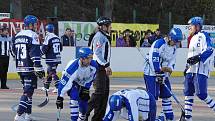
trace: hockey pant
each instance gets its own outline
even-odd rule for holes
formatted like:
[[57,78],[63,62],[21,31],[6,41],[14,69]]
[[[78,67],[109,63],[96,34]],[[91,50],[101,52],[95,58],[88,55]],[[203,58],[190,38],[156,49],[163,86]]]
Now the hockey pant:
[[[69,90],[70,96],[70,101],[71,117],[71,121],[84,121],[86,117],[87,107],[88,109],[88,103],[87,103],[90,97],[89,98],[89,93],[86,93],[82,91],[84,91],[83,87],[79,86],[75,84],[73,84],[73,85],[70,91]],[[87,91],[89,92],[89,90]]]
[[23,90],[24,91],[22,96],[21,96],[19,105],[17,111],[18,114],[21,115],[24,113],[26,113],[31,114],[32,112],[32,98],[34,91],[34,90],[37,86],[37,78],[35,74],[33,73],[19,73],[20,77],[22,78]]
[[57,75],[56,68],[57,70],[57,65],[47,65],[48,67],[47,68],[47,72],[48,76],[47,74],[47,80],[45,84],[45,88],[48,89],[49,89],[50,85],[50,84],[53,80],[55,84],[54,84],[56,88],[58,87],[59,77]]
[[[174,118],[174,117],[171,101],[170,99],[171,95],[169,91],[168,91],[164,85],[160,85],[158,82],[157,83],[156,76],[152,76],[144,75],[144,78],[146,86],[148,92],[152,94],[155,98],[157,101],[159,96],[162,100],[162,109],[164,113],[167,120],[173,120]],[[169,79],[166,77],[164,81],[164,82],[171,91],[171,87]]]
[[207,81],[208,77],[204,75],[200,74],[187,73],[185,77],[184,86],[185,103],[185,118],[187,119],[192,118],[192,108],[194,100],[194,94],[195,92],[198,97],[198,98],[205,102],[208,106],[209,107],[214,111],[215,111],[215,101],[208,95],[207,90]]

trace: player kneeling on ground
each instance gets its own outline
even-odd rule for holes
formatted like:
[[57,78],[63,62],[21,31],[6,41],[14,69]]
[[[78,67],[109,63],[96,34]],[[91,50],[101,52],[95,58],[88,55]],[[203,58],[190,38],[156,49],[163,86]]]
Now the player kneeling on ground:
[[80,58],[74,60],[70,62],[69,63],[66,68],[63,72],[63,75],[59,83],[58,88],[58,95],[56,103],[58,109],[63,109],[63,102],[64,98],[63,97],[66,92],[70,97],[71,121],[75,121],[79,120],[80,121],[84,121],[86,117],[86,113],[88,105],[87,103],[90,97],[89,94],[89,90],[95,77],[95,76],[97,69],[97,65],[96,61],[92,60],[93,54],[93,52],[88,48],[80,48],[79,51]]
[[156,120],[156,102],[154,96],[147,92],[147,91],[140,89],[123,89],[125,90],[121,90],[113,94],[109,99],[109,104],[107,107],[105,116],[103,119],[103,121],[116,121],[119,117],[120,115],[124,118],[130,121],[163,121],[161,120]]

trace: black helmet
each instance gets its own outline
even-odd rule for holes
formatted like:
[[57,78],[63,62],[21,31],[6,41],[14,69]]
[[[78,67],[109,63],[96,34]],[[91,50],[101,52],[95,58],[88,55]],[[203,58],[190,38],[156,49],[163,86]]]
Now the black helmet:
[[110,18],[106,17],[101,17],[97,20],[97,24],[100,26],[104,25],[108,25],[111,24],[112,20]]

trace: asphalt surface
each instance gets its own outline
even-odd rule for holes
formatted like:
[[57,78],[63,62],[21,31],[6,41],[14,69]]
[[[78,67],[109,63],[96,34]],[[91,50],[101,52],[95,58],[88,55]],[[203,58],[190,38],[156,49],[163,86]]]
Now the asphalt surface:
[[[0,121],[13,121],[15,114],[14,109],[17,107],[14,105],[18,104],[20,96],[21,96],[22,92],[22,88],[21,83],[17,80],[9,80],[7,85],[11,88],[8,90],[4,90],[0,89]],[[57,110],[55,105],[56,95],[55,93],[49,92],[50,101],[49,101],[48,105],[42,108],[38,108],[37,105],[41,103],[45,98],[45,96],[44,92],[39,89],[42,87],[42,82],[37,82],[39,83],[38,88],[35,92],[33,98],[33,114],[32,114],[35,121],[56,121],[57,114]],[[193,121],[215,121],[215,113],[207,107],[207,105],[203,102],[197,98],[195,97],[194,105],[193,110]],[[144,83],[142,78],[111,78],[111,89],[110,94],[118,90],[128,88],[145,87]],[[175,77],[177,78],[172,78],[171,80],[173,91],[181,102],[183,105],[183,98],[184,100],[183,91],[183,82],[184,78],[180,77]],[[61,112],[61,121],[70,121],[70,117],[69,102],[68,97],[66,97],[64,103],[64,108]],[[208,92],[215,100],[215,77],[210,77],[208,81]],[[180,108],[179,108],[177,104],[173,100],[173,107],[175,115],[175,120],[178,119],[181,114]],[[159,100],[157,104],[158,106],[158,112],[157,114],[158,116],[161,109],[161,101]],[[125,121],[124,119],[120,119],[117,121]],[[93,92],[93,89],[90,91]]]

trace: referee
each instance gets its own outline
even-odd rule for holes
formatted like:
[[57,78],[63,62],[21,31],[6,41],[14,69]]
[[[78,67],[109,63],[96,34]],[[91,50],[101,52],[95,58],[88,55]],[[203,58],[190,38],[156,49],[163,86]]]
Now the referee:
[[8,29],[7,27],[4,27],[0,28],[1,29],[0,38],[0,68],[1,66],[0,72],[1,88],[2,89],[9,89],[6,84],[7,80],[7,75],[9,63],[9,59],[10,45],[10,40],[11,40],[9,36],[8,38]]

